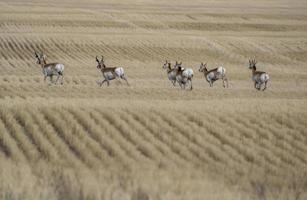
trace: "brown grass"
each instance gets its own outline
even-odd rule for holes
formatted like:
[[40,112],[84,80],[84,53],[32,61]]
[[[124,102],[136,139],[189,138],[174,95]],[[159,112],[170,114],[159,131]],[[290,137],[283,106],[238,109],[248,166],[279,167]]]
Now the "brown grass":
[[[286,0],[274,1],[192,1],[97,1],[28,1],[2,1],[0,5],[0,199],[131,199],[135,200],[158,199],[289,199],[301,200],[307,198],[307,114],[306,109],[307,81],[307,42],[306,3],[298,0],[294,2]],[[184,66],[194,68],[194,91],[185,91],[171,85],[162,69],[165,59],[183,61]],[[49,61],[60,61],[66,65],[64,86],[45,84],[39,67],[34,63],[33,50],[45,51]],[[108,66],[124,66],[130,86],[115,81],[109,86],[99,87],[96,82],[101,76],[94,59],[96,55],[104,55]],[[227,90],[218,80],[211,89],[198,70],[200,62],[207,62],[210,69],[222,64],[227,70],[230,86]],[[250,79],[251,73],[247,67],[247,60],[253,56],[259,61],[258,68],[269,73],[271,78],[266,92],[256,92]]]

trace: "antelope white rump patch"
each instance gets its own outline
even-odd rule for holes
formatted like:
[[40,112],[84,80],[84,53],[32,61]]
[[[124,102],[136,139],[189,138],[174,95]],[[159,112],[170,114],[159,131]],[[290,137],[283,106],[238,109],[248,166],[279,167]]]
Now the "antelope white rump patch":
[[190,68],[186,68],[188,69],[185,69],[182,73],[183,76],[191,78],[193,75],[193,70]]
[[64,70],[64,65],[62,64],[56,64],[55,68],[57,72],[63,72]]
[[220,74],[224,75],[226,72],[225,68],[224,68],[221,66],[217,68],[217,72]]
[[265,73],[263,74],[261,74],[260,78],[261,82],[265,82],[269,80],[269,75]]
[[118,74],[116,75],[120,77],[124,75],[124,69],[121,67],[118,67],[115,69],[115,73]]

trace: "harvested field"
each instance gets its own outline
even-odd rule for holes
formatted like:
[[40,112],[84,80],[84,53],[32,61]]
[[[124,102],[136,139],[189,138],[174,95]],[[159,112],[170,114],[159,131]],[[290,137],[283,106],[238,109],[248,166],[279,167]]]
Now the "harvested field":
[[[299,0],[253,1],[234,0],[202,1],[198,0],[160,1],[147,0],[133,1],[100,1],[96,0],[80,1],[39,0],[11,1],[5,0],[0,3],[0,199],[8,200],[75,199],[129,199],[133,200],[212,199],[257,199],[262,200],[289,199],[302,200],[307,198],[307,15],[307,2]],[[193,91],[183,90],[172,85],[162,67],[166,59],[182,61],[184,66],[194,69]],[[64,85],[52,85],[44,82],[41,67],[35,63],[34,50],[46,53],[48,62],[61,62],[65,65]],[[106,66],[123,66],[130,86],[121,81],[111,81],[110,86],[104,85],[100,88],[97,82],[102,80],[101,72],[96,68],[95,55],[106,57]],[[221,65],[226,67],[230,88],[223,88],[219,79],[211,89],[199,70],[200,62],[207,62],[210,69]],[[255,91],[248,65],[248,58],[256,58],[258,70],[269,72],[271,78],[265,91]]]

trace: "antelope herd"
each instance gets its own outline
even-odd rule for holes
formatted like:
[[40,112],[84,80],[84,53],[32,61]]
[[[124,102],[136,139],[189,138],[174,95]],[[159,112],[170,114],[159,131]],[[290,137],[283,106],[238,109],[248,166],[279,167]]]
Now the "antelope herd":
[[[178,61],[172,66],[171,62],[166,60],[163,66],[167,73],[168,78],[175,87],[177,81],[179,85],[184,90],[188,85],[191,91],[193,88],[192,81],[194,74],[192,68],[186,68],[182,67],[182,62],[179,63]],[[63,84],[64,69],[64,65],[60,63],[47,63],[45,53],[38,54],[35,50],[36,63],[41,66],[45,82],[47,77],[50,77],[50,83],[58,84],[57,83],[61,76],[61,84]],[[109,85],[111,80],[117,79],[118,80],[122,79],[129,85],[124,73],[124,67],[107,67],[105,64],[104,58],[102,55],[100,61],[96,55],[97,67],[101,72],[104,79],[98,83],[101,87],[105,81],[109,87]],[[199,72],[203,73],[206,81],[209,83],[210,87],[213,87],[213,83],[218,80],[222,78],[223,87],[228,87],[228,80],[226,74],[226,69],[222,66],[209,70],[207,68],[207,63],[203,64],[202,61],[199,68]],[[249,67],[252,71],[252,80],[254,84],[255,89],[260,90],[264,83],[263,91],[267,88],[267,84],[269,80],[269,76],[267,72],[257,71],[256,66],[257,63],[255,59],[251,59],[253,60],[249,60]],[[53,76],[57,76],[56,82],[53,82]]]

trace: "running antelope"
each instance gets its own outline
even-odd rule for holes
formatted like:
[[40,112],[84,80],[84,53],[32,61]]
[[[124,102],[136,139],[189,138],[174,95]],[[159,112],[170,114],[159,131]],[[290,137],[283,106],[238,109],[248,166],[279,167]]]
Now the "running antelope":
[[47,77],[50,77],[50,82],[53,83],[53,76],[56,75],[57,77],[55,84],[57,84],[57,82],[60,76],[61,76],[61,84],[63,84],[63,79],[64,65],[60,63],[48,63],[47,65],[46,59],[46,55],[43,54],[43,53],[39,55],[35,50],[35,56],[37,60],[36,63],[40,65],[41,65],[42,71],[44,75],[44,82],[45,82]]
[[[226,70],[225,68],[221,66],[217,68],[212,69],[208,71],[207,67],[207,63],[203,64],[202,62],[199,69],[199,72],[203,72],[204,74],[205,79],[206,79],[210,86],[211,88],[216,80],[222,79],[223,81],[223,87],[228,87],[228,80],[226,76]],[[226,81],[226,86],[225,84]]]
[[267,83],[269,80],[269,76],[266,72],[256,71],[257,70],[256,67],[257,62],[254,58],[253,60],[249,60],[249,69],[253,70],[252,71],[252,79],[254,82],[254,87],[258,90],[260,90],[262,85],[264,84],[264,88],[261,90],[264,91],[266,89]]
[[174,87],[176,83],[176,77],[178,70],[176,68],[172,68],[171,65],[171,63],[166,60],[165,64],[163,65],[163,69],[166,69],[168,78],[172,83]]
[[187,84],[190,84],[190,90],[194,89],[193,88],[192,83],[193,74],[193,70],[190,68],[184,69],[186,68],[181,67],[182,62],[178,63],[177,60],[174,68],[177,69],[176,81],[177,81],[182,89],[186,89],[185,88]]
[[115,79],[120,78],[126,81],[127,85],[129,85],[128,81],[127,80],[124,75],[124,69],[121,67],[106,67],[106,65],[104,63],[104,59],[103,55],[100,61],[96,55],[97,68],[100,69],[103,75],[104,79],[101,83],[98,84],[100,85],[101,87],[104,82],[107,82],[108,87],[109,85],[109,81]]

